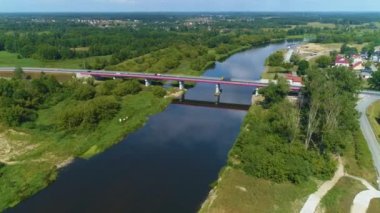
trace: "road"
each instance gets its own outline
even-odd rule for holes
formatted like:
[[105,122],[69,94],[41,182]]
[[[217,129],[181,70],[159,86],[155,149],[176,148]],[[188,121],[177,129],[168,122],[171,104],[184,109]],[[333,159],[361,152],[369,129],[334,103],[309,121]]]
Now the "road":
[[379,189],[380,187],[380,146],[369,122],[366,112],[368,107],[373,103],[378,100],[380,100],[380,94],[379,92],[375,92],[363,91],[361,94],[361,99],[358,104],[357,107],[358,112],[359,110],[360,116],[360,126],[369,148],[372,155],[373,161],[378,175],[378,179]]
[[290,63],[291,58],[294,52],[294,48],[289,48],[289,49],[286,54],[284,58],[284,62],[286,63]]

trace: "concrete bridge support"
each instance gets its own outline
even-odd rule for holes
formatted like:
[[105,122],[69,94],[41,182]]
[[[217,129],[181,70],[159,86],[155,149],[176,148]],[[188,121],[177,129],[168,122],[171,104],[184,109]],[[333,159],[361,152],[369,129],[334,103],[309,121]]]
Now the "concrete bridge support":
[[220,84],[216,84],[215,95],[219,96],[222,92],[222,90]]
[[148,87],[151,85],[151,81],[149,79],[145,79],[145,86]]
[[216,96],[215,105],[219,105],[220,103],[220,97],[222,96],[218,95]]
[[179,88],[180,90],[184,90],[185,88],[185,86],[184,81],[179,81]]

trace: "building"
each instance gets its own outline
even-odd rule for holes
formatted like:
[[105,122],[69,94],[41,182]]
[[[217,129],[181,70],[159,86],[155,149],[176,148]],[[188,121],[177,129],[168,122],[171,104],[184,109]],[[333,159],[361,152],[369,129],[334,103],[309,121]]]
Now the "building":
[[286,74],[286,78],[291,86],[303,86],[303,83],[302,78],[289,73],[290,74]]
[[359,71],[365,69],[364,65],[363,67],[363,62],[357,62],[352,64],[352,69],[356,71]]
[[335,62],[335,66],[340,67],[350,67],[350,63],[348,59],[343,56],[339,55],[337,55],[336,58]]

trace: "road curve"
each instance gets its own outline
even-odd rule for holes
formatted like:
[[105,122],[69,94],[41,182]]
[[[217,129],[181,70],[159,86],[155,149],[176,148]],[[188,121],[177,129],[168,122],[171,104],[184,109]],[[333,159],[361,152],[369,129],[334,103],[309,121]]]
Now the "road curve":
[[360,115],[360,126],[369,148],[372,155],[373,161],[377,172],[378,178],[378,184],[380,184],[380,150],[380,146],[378,142],[375,134],[369,122],[367,115],[367,110],[369,106],[378,100],[380,100],[380,92],[363,91],[360,96],[360,101],[358,102],[357,109],[359,111]]

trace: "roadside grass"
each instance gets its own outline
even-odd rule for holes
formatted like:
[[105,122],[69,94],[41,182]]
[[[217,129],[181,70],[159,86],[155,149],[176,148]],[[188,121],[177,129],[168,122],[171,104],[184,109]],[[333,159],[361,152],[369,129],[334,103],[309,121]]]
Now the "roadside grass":
[[377,179],[376,173],[372,159],[372,156],[363,135],[359,130],[354,135],[354,144],[348,144],[344,153],[344,157],[345,171],[351,175],[361,177],[365,179],[374,185],[377,185],[376,181]]
[[378,199],[372,199],[370,203],[368,210],[367,208],[367,213],[378,213],[380,209],[380,198],[376,198]]
[[350,212],[350,209],[356,194],[366,189],[366,187],[356,180],[346,177],[342,177],[338,182],[322,199],[320,204],[320,208],[324,210],[324,212],[329,213],[341,213]]
[[[59,73],[47,73],[45,74],[53,76],[60,82],[62,82],[67,81],[73,78],[73,74]],[[0,72],[0,78],[12,78],[14,74],[13,75],[13,71],[8,71],[10,72]],[[29,76],[33,79],[37,79],[40,78],[41,74],[42,73],[35,72],[31,72],[33,73],[27,73],[27,76]]]
[[[72,132],[57,128],[54,124],[61,110],[65,107],[71,107],[75,105],[76,101],[71,100],[63,101],[52,107],[38,111],[39,117],[35,123],[35,127],[31,129],[20,128],[15,131],[26,133],[18,136],[17,140],[23,140],[32,145],[35,145],[35,148],[19,156],[15,157],[14,161],[18,163],[0,168],[0,211],[13,206],[22,200],[34,194],[45,187],[58,176],[58,168],[68,160],[76,157],[89,158],[103,151],[122,140],[130,133],[143,126],[150,116],[164,110],[170,102],[170,99],[165,99],[154,96],[152,92],[147,91],[143,91],[136,95],[129,95],[120,99],[121,109],[117,115],[111,120],[102,121],[99,125],[90,130],[79,130]],[[128,117],[127,121],[120,123],[118,118],[125,118]]]
[[24,58],[18,59],[18,54],[10,53],[6,51],[0,51],[0,67],[13,67],[17,66],[26,67],[30,67],[53,68],[65,68],[78,69],[83,68],[84,63],[94,63],[97,58],[102,59],[108,59],[111,57],[109,56],[101,56],[91,57],[80,59],[75,59],[61,60],[53,61],[47,60],[49,61],[44,61],[36,59],[28,58]]
[[199,213],[240,212],[238,213],[264,212],[299,212],[307,198],[309,194],[315,191],[317,187],[315,182],[311,181],[298,185],[287,183],[278,184],[262,179],[255,178],[247,175],[242,171],[228,167],[221,175],[221,180],[214,189],[216,198],[211,202],[213,195],[209,196],[209,199],[205,202]]
[[377,120],[380,116],[380,101],[378,101],[372,104],[372,105],[368,107],[367,114],[368,119],[376,136],[377,140],[379,140],[380,136],[380,125]]

